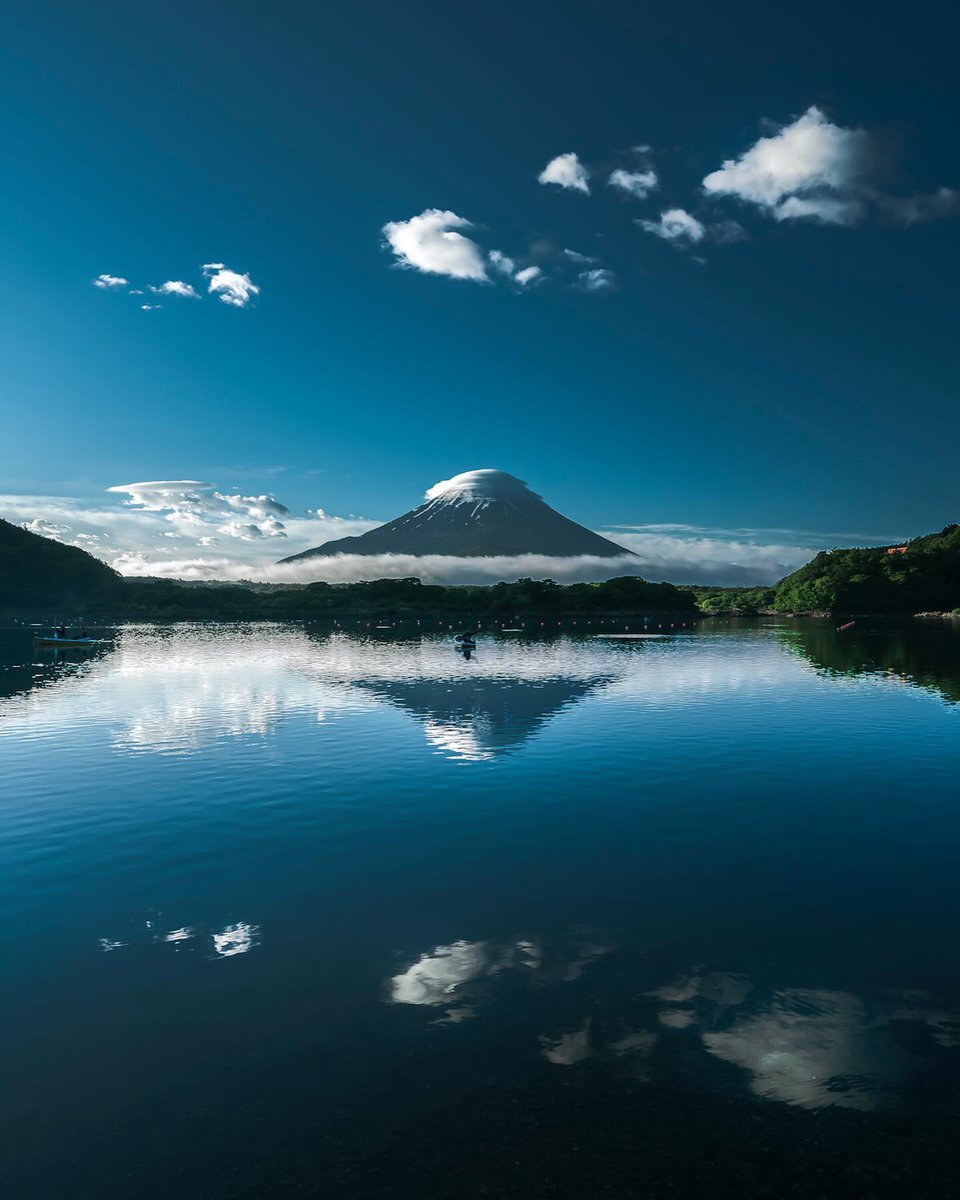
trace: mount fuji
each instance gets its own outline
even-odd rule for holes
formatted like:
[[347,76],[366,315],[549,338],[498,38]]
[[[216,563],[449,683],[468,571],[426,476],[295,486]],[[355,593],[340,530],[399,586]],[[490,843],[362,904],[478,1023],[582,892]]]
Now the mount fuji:
[[436,555],[469,557],[537,554],[560,557],[588,555],[610,557],[630,555],[629,551],[556,512],[516,476],[496,469],[479,469],[461,473],[428,489],[424,503],[394,520],[361,535],[333,540],[280,561],[289,563],[313,557],[342,554],[373,555],[377,554]]

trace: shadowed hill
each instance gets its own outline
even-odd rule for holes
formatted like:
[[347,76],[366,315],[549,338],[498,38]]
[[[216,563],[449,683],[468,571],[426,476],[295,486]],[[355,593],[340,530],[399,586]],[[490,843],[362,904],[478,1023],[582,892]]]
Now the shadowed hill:
[[122,594],[123,580],[117,572],[85,551],[38,535],[0,518],[0,606],[7,608],[35,606],[46,608],[61,606],[73,608],[118,598]]

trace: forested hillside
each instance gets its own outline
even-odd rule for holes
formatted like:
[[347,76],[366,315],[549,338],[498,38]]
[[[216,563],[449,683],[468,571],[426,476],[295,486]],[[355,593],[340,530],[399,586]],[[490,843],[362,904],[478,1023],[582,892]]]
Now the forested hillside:
[[892,547],[841,549],[820,553],[810,562],[779,582],[776,587],[772,607],[778,612],[828,611],[906,614],[927,611],[950,611],[960,606],[960,526],[951,523],[938,533],[919,537],[901,546]]

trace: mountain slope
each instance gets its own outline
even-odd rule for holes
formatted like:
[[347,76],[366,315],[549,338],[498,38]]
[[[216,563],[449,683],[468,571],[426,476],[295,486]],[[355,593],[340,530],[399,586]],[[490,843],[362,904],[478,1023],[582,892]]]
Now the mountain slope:
[[427,493],[425,503],[398,518],[363,535],[338,539],[282,560],[290,562],[321,555],[350,554],[368,555],[391,554],[462,556],[467,557],[530,554],[566,557],[584,555],[607,557],[630,555],[629,551],[556,512],[517,478],[499,470],[481,469],[463,473],[434,486]]
[[8,608],[31,606],[76,606],[111,597],[119,592],[122,580],[118,573],[85,551],[38,535],[0,518],[0,606]]

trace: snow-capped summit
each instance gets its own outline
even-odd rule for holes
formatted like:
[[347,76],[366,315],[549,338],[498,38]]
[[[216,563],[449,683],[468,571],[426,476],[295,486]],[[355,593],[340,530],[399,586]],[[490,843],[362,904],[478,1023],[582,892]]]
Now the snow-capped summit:
[[465,472],[439,482],[427,490],[424,497],[428,501],[442,499],[448,502],[458,502],[468,500],[490,501],[507,500],[518,493],[530,492],[525,482],[506,472],[491,468],[484,468]]
[[339,539],[282,560],[288,562],[320,555],[349,554],[388,554],[464,556],[489,556],[535,554],[564,557],[583,555],[609,557],[626,555],[630,552],[554,511],[520,479],[504,471],[486,468],[464,472],[434,485],[426,492],[424,503],[395,520],[359,536]]

